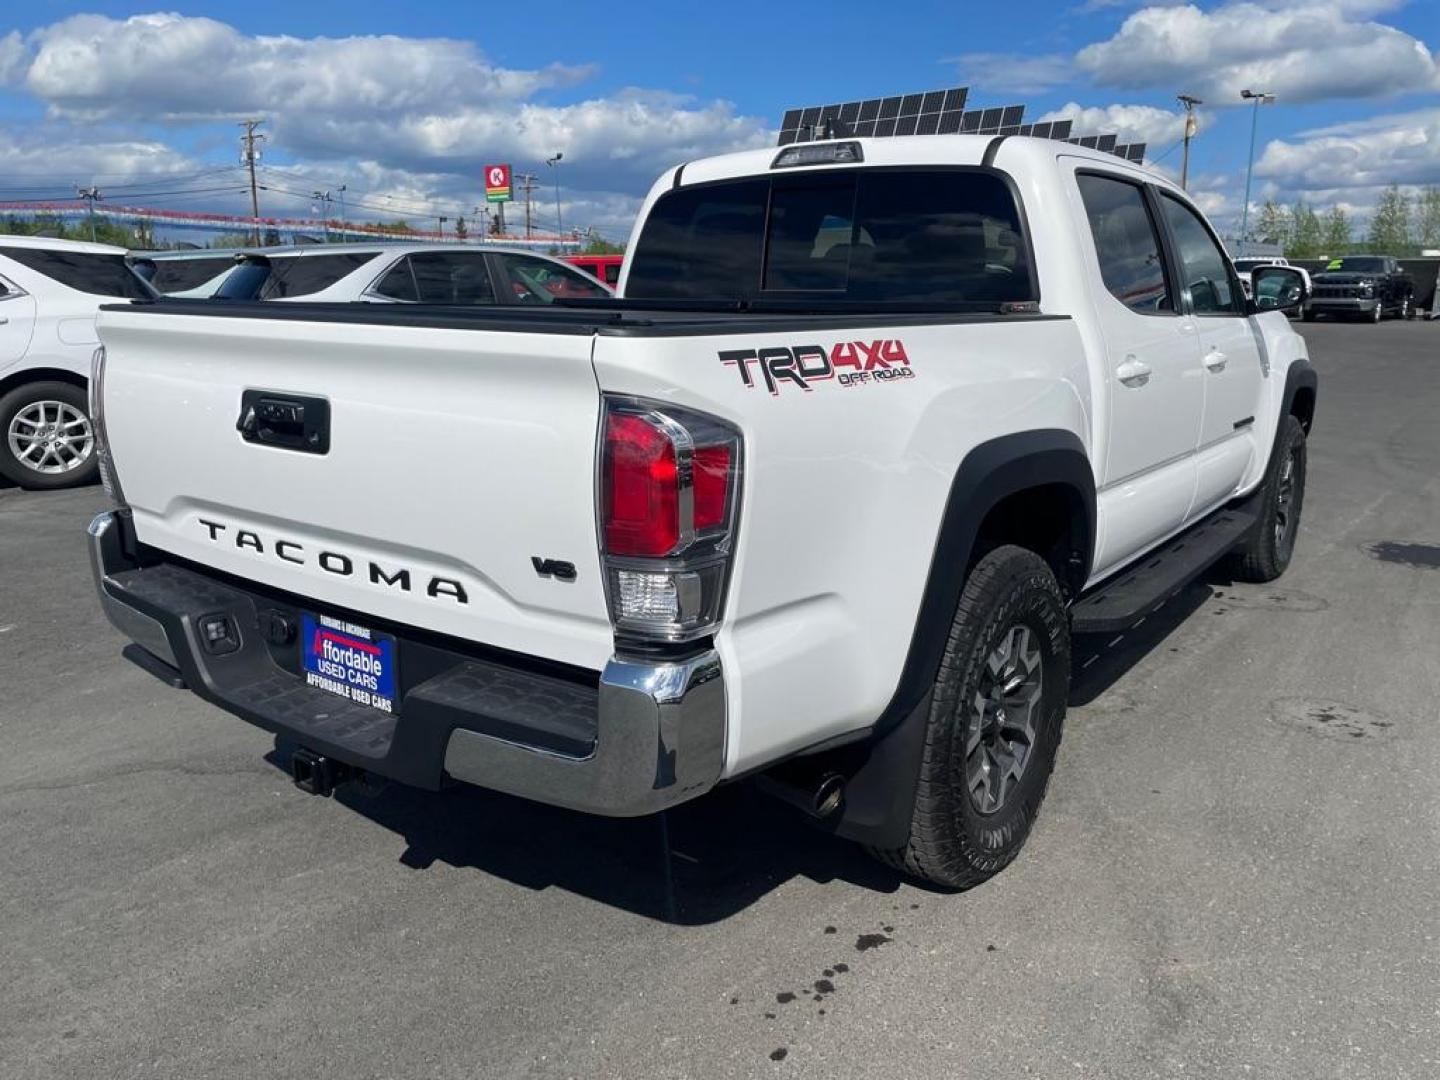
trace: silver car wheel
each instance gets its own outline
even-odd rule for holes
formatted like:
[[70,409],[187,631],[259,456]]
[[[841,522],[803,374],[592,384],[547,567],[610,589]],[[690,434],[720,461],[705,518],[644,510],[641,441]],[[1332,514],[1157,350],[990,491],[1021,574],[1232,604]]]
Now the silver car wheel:
[[8,448],[15,459],[28,468],[43,475],[58,475],[71,472],[85,464],[94,452],[94,434],[90,419],[73,405],[55,400],[42,400],[27,404],[14,415],[9,425],[7,435]]

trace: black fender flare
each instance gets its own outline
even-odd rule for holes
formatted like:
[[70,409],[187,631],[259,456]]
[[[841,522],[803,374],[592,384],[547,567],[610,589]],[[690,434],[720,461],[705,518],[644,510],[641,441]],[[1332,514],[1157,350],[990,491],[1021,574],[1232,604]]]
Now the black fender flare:
[[1081,582],[1088,576],[1095,549],[1096,497],[1093,471],[1083,443],[1075,433],[1062,429],[1039,429],[1002,436],[976,446],[962,460],[951,483],[910,645],[892,698],[865,741],[832,752],[832,764],[849,777],[843,810],[831,824],[837,834],[882,848],[898,848],[907,842],[931,693],[974,550],[979,527],[988,512],[1004,498],[1032,487],[1058,484],[1074,489],[1083,522],[1084,551],[1075,573]]
[[1280,417],[1293,414],[1295,399],[1300,390],[1304,389],[1308,391],[1312,399],[1312,416],[1303,424],[1308,435],[1313,422],[1313,402],[1318,401],[1318,374],[1308,359],[1297,359],[1288,366],[1282,397]]

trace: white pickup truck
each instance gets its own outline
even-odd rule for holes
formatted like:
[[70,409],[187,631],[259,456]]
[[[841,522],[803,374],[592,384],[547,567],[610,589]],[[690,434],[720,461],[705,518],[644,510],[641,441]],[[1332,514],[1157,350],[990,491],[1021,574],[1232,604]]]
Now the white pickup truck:
[[[429,788],[462,781],[604,815],[648,814],[757,773],[831,828],[912,873],[955,888],[982,881],[1017,855],[1042,802],[1066,714],[1071,634],[1128,627],[1223,556],[1245,580],[1271,580],[1290,562],[1301,508],[1317,378],[1282,310],[1256,312],[1207,222],[1173,184],[1110,155],[1034,138],[935,137],[817,142],[691,162],[662,176],[643,205],[616,298],[525,309],[156,301],[104,310],[93,382],[102,471],[116,506],[89,528],[99,597],[136,663],[296,745],[292,768],[301,787],[321,793],[359,772]],[[1304,300],[1297,280],[1271,294]]]

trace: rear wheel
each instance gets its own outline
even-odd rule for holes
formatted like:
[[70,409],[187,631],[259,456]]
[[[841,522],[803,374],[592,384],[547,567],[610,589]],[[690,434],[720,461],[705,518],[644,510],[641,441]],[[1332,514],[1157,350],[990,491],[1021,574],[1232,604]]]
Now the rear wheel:
[[1068,619],[1061,592],[1049,565],[1033,552],[1016,546],[1001,546],[980,560],[965,583],[934,686],[908,843],[902,848],[874,852],[880,859],[908,873],[951,888],[968,888],[988,879],[1015,858],[1027,838],[1043,799],[1060,741],[1069,683],[1070,651]]
[[1296,417],[1287,414],[1283,419],[1261,489],[1259,522],[1251,535],[1230,558],[1232,574],[1238,580],[1260,583],[1272,581],[1284,573],[1293,555],[1303,504],[1307,464],[1306,441],[1304,429]]
[[0,474],[23,487],[38,490],[62,488],[93,482],[97,473],[94,433],[85,392],[71,384],[47,381],[21,385],[0,398]]

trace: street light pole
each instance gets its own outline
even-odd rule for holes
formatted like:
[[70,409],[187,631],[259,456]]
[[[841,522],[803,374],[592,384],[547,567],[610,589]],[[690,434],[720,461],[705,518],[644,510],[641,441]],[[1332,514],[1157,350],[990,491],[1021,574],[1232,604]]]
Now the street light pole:
[[557,152],[553,157],[546,160],[546,164],[554,169],[555,175],[557,226],[557,244],[563,232],[563,224],[561,216],[560,187],[559,171],[558,166],[563,157],[563,152]]
[[345,203],[345,193],[347,189],[347,185],[341,184],[338,189],[340,208],[341,240],[342,243],[346,241],[347,225]]
[[1185,122],[1183,142],[1181,184],[1182,190],[1187,189],[1188,173],[1188,164],[1190,152],[1190,143],[1197,130],[1197,123],[1194,111],[1196,105],[1203,104],[1202,100],[1188,94],[1179,94],[1178,99],[1185,108]]
[[1258,109],[1261,104],[1272,104],[1275,100],[1275,95],[1267,92],[1248,89],[1241,91],[1241,98],[1252,102],[1252,124],[1241,225],[1238,241],[1239,254],[1244,254],[1248,227],[1248,217],[1258,116]]

